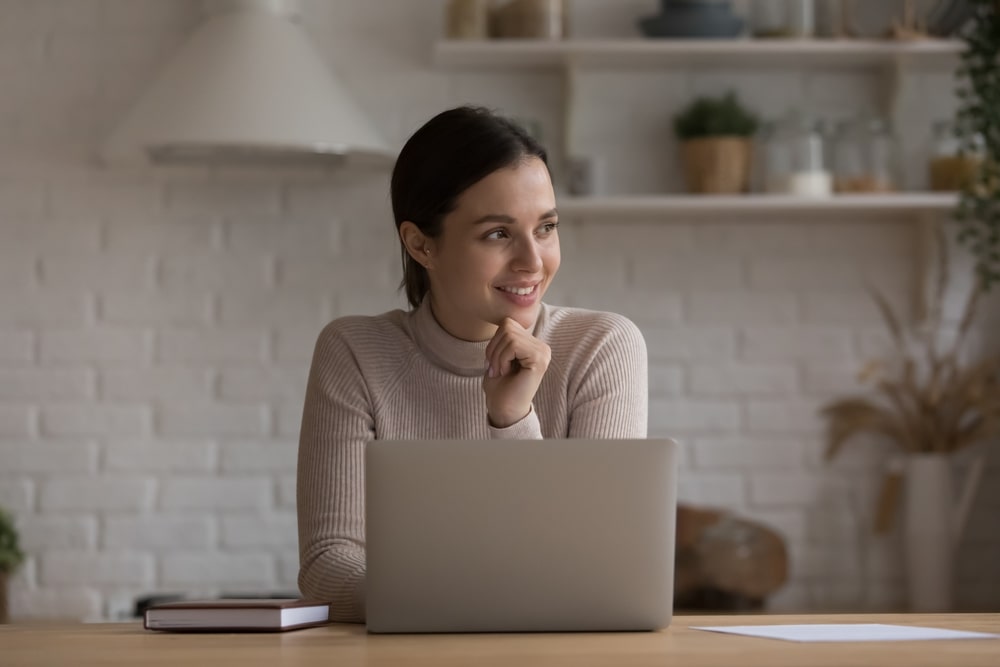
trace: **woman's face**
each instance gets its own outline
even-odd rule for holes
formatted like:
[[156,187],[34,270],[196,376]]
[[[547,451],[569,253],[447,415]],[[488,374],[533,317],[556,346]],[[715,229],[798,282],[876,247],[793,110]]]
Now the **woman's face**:
[[498,324],[509,316],[529,330],[534,325],[543,295],[560,266],[560,249],[557,228],[558,220],[553,189],[547,168],[540,159],[533,157],[511,168],[503,168],[485,177],[460,195],[454,210],[444,218],[440,237],[428,240],[431,305],[436,319],[452,335],[465,340],[485,340],[492,337]]

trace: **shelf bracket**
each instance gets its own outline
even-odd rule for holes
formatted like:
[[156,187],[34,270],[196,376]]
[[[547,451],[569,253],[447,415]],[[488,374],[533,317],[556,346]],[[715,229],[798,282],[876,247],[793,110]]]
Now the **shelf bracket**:
[[941,253],[948,251],[942,244],[947,243],[944,227],[945,223],[943,216],[928,212],[920,215],[917,230],[916,272],[913,310],[916,322],[922,322],[932,315],[930,310],[936,295],[940,290],[940,282],[948,277],[942,274]]

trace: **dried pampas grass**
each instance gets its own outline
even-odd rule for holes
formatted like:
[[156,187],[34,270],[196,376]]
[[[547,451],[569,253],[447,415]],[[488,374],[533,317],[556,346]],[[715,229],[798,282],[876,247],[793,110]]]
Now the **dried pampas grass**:
[[826,422],[826,459],[833,459],[848,440],[865,433],[884,436],[908,453],[949,453],[1000,434],[1000,357],[990,357],[965,365],[959,360],[962,346],[974,320],[983,286],[978,276],[966,300],[955,339],[945,352],[939,350],[942,325],[942,308],[949,269],[944,232],[938,227],[937,231],[940,254],[940,269],[926,317],[913,328],[906,328],[885,297],[874,287],[868,286],[891,338],[894,350],[891,357],[869,361],[861,370],[858,380],[874,389],[870,394],[844,397],[824,405],[820,411]]

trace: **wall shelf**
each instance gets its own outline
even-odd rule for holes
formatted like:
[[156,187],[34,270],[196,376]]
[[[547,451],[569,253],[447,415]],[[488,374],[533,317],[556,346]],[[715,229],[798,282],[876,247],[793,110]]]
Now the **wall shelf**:
[[556,41],[517,39],[473,41],[443,40],[435,44],[432,58],[435,65],[450,68],[519,68],[538,67],[555,68],[576,66],[598,68],[710,65],[743,66],[802,66],[889,65],[912,61],[923,67],[937,66],[953,68],[964,46],[961,40],[929,39],[906,42],[853,39],[687,39],[636,39],[611,40],[589,39]]
[[823,199],[814,199],[784,195],[769,195],[765,194],[721,196],[713,195],[630,195],[599,197],[576,197],[564,196],[558,199],[558,209],[562,217],[573,219],[671,219],[681,217],[687,219],[703,217],[732,219],[744,216],[758,220],[763,216],[773,219],[779,219],[787,214],[789,219],[802,220],[803,216],[825,217],[835,216],[842,218],[846,215],[868,218],[875,217],[908,217],[914,221],[948,214],[956,206],[958,199],[955,193],[914,193],[851,195],[838,195]]

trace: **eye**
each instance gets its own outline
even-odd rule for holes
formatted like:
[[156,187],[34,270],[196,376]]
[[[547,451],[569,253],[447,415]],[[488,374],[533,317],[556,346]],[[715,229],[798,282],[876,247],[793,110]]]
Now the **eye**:
[[559,225],[559,221],[549,221],[542,225],[541,232],[544,235],[546,235],[556,231]]
[[506,230],[502,228],[498,228],[488,233],[484,238],[490,240],[498,240],[509,237]]

